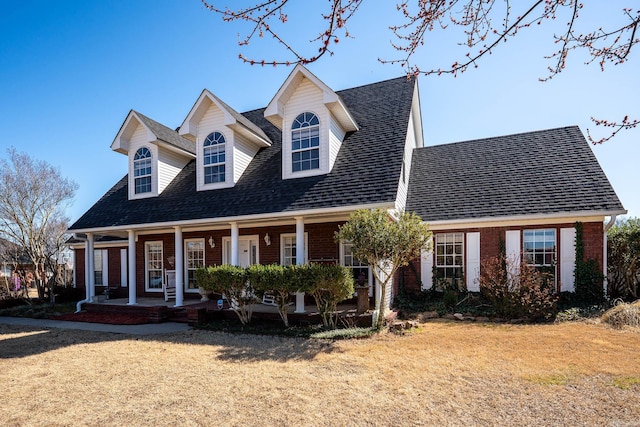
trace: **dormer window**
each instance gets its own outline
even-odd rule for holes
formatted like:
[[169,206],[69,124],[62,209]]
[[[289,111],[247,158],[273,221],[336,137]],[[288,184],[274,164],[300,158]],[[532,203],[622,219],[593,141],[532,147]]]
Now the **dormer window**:
[[320,167],[319,132],[320,130],[319,121],[316,115],[308,111],[297,116],[292,125],[292,171],[295,172],[317,169]]
[[135,194],[150,193],[152,190],[152,162],[150,149],[143,147],[138,149],[134,157]]
[[207,184],[223,182],[225,181],[225,137],[219,132],[213,132],[207,136],[204,142],[204,156],[203,160],[204,170],[204,183]]

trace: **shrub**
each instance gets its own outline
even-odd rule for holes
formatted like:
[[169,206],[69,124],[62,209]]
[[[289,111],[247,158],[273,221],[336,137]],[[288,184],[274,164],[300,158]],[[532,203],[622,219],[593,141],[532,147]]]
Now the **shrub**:
[[640,327],[640,300],[633,303],[626,303],[622,302],[604,313],[601,318],[602,321],[616,328],[622,328],[625,326],[636,327]]
[[607,232],[608,242],[608,274],[609,294],[611,298],[635,299],[640,296],[638,290],[640,282],[640,218],[632,218],[625,220],[619,221]]
[[336,312],[338,303],[352,296],[355,293],[353,276],[349,268],[337,265],[308,264],[303,266],[297,266],[293,267],[294,280],[302,290],[309,292],[315,299],[318,311],[322,317],[324,327],[336,328],[337,313]]
[[514,262],[506,262],[503,256],[482,259],[480,271],[480,287],[482,294],[490,300],[498,315],[508,318],[526,318],[532,321],[552,320],[556,313],[558,296],[553,293],[553,288],[546,283],[550,282],[546,276],[525,263],[521,263],[519,271],[507,266],[513,266]]
[[288,317],[287,315],[289,303],[292,294],[298,290],[296,283],[292,280],[290,270],[278,264],[263,265],[258,264],[247,267],[248,280],[256,291],[263,294],[268,292],[274,295],[279,314],[284,323],[285,327],[289,327]]
[[253,308],[252,305],[258,300],[254,290],[251,284],[247,279],[247,272],[244,267],[226,265],[212,266],[196,270],[196,281],[199,287],[214,292],[222,294],[229,300],[232,309],[238,316],[243,325],[248,324],[251,320]]

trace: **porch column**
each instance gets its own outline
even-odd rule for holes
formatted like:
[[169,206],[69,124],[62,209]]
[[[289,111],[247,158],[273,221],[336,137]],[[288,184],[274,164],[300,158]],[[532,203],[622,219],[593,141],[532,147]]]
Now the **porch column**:
[[[305,243],[304,234],[304,218],[300,216],[295,218],[296,222],[296,265],[301,265],[306,262],[305,255],[306,250],[304,243]],[[305,313],[305,305],[304,300],[305,292],[296,292],[296,302],[295,313]]]
[[183,244],[182,228],[179,226],[174,227],[175,233],[175,277],[176,293],[175,306],[180,308],[183,304],[184,290],[184,281]]
[[87,285],[88,293],[87,292],[89,302],[93,302],[95,295],[95,267],[94,265],[95,261],[94,254],[94,238],[93,233],[86,233],[87,240],[86,245],[86,257],[88,262],[86,263],[87,267],[87,271],[85,272]]
[[[86,239],[84,245],[84,277],[85,293],[85,297],[86,301],[90,301],[90,297],[91,297],[90,293],[89,270],[89,248],[88,239]],[[74,274],[77,269],[77,264],[74,264]]]
[[135,232],[132,230],[128,230],[128,278],[129,296],[129,300],[128,305],[137,305],[137,297],[136,274],[137,269],[136,266],[136,249]]
[[231,225],[231,253],[230,255],[231,265],[238,266],[239,264],[239,230],[237,222],[233,222],[229,225]]

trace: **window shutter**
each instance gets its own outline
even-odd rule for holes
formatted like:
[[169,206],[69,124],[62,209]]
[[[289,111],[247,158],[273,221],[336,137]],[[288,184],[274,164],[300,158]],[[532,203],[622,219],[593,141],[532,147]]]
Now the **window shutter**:
[[467,258],[465,275],[466,277],[466,285],[468,291],[477,292],[480,290],[478,281],[480,269],[480,232],[470,232],[466,234],[466,245],[467,251],[466,256]]
[[433,285],[433,269],[434,265],[433,254],[433,236],[430,241],[431,250],[422,252],[421,261],[421,273],[422,289],[425,290],[430,289]]
[[576,258],[575,247],[576,230],[572,226],[571,228],[562,228],[560,231],[560,253],[561,291],[566,291],[573,292],[575,289],[575,279],[574,275]]
[[103,278],[102,282],[103,286],[108,286],[109,283],[108,278],[108,249],[104,249],[103,251],[102,249],[102,278]]
[[521,259],[522,248],[521,245],[521,230],[506,230],[505,237],[506,261],[507,259],[509,273],[514,274],[519,274]]
[[120,252],[120,259],[121,271],[120,286],[123,287],[127,287],[128,281],[128,277],[127,264],[128,260],[127,253],[127,249],[121,249]]

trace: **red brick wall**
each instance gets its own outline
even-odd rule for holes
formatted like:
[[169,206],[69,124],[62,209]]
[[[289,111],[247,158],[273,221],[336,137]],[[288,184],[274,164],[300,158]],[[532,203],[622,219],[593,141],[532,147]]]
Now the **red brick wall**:
[[[342,222],[331,222],[333,223],[305,224],[305,231],[308,235],[309,246],[308,251],[309,260],[313,262],[328,262],[335,263],[339,262],[339,245],[334,240],[334,234]],[[169,258],[175,256],[175,237],[173,233],[168,234],[140,235],[136,243],[136,288],[138,297],[153,296],[160,296],[160,292],[145,292],[145,242],[161,241],[163,245],[163,263],[165,269],[172,269],[176,266],[169,263]],[[280,263],[280,234],[295,234],[295,225],[254,228],[240,228],[239,232],[240,236],[246,236],[257,235],[259,260],[261,264]],[[223,251],[222,237],[230,237],[230,230],[187,232],[183,233],[183,240],[205,238],[205,265],[222,265]],[[120,284],[120,248],[109,248],[109,284]],[[84,288],[84,249],[77,249],[76,254],[76,278],[78,287]],[[116,296],[126,297],[127,289],[119,289]],[[267,232],[270,236],[271,244],[267,245],[263,238]],[[209,241],[212,236],[216,247],[211,248]]]
[[[443,231],[439,231],[436,233],[455,232],[480,232],[480,247],[481,259],[498,256],[500,253],[501,240],[504,245],[505,237],[506,230],[520,230],[545,229],[552,228],[556,230],[557,253],[557,274],[558,280],[561,276],[561,269],[559,257],[561,248],[560,233],[560,228],[571,228],[576,225],[573,223],[563,223],[565,224],[544,225],[513,227],[495,227],[464,229],[454,229]],[[603,251],[603,223],[599,222],[592,222],[588,223],[583,223],[583,238],[585,250],[585,259],[592,258],[598,262],[598,265],[602,267]],[[397,294],[401,281],[404,280],[404,287],[409,292],[420,292],[420,287],[417,278],[420,278],[420,259],[413,260],[413,265],[418,273],[417,277],[409,267],[404,267],[400,269],[395,278],[394,292]],[[464,261],[466,266],[466,249]]]

